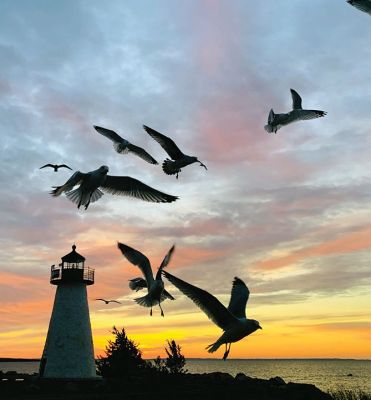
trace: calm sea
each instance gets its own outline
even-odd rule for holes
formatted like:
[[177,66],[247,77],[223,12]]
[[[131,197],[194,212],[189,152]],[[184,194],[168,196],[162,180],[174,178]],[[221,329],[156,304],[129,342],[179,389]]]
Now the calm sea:
[[[216,371],[229,373],[234,376],[239,372],[243,372],[248,376],[267,379],[276,376],[282,377],[286,382],[309,383],[313,384],[325,391],[340,389],[340,388],[354,390],[360,389],[371,394],[371,360],[287,360],[240,360],[232,359],[224,361],[220,360],[200,359],[188,359],[186,366],[189,372],[194,373],[214,372]],[[4,372],[10,370],[25,373],[29,373],[38,372],[39,362],[0,362],[0,369]],[[352,373],[352,377],[347,375]]]

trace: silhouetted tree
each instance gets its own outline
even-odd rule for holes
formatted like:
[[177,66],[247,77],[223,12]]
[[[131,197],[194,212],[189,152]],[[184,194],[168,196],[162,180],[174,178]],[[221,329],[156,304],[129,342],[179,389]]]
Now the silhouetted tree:
[[105,350],[106,357],[101,357],[96,361],[98,374],[106,378],[125,378],[139,374],[150,368],[150,367],[146,361],[142,359],[142,353],[134,342],[128,338],[124,328],[120,331],[114,326],[111,332],[115,337],[115,341],[109,340]]
[[176,344],[175,340],[167,340],[167,347],[164,348],[167,354],[167,359],[161,359],[159,355],[154,361],[154,365],[158,371],[163,373],[178,374],[183,374],[188,372],[184,367],[186,363],[185,357],[182,355],[180,346]]

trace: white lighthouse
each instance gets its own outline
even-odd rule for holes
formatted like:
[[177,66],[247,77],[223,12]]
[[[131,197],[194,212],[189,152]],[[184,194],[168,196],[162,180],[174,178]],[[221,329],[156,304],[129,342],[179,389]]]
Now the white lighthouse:
[[58,267],[52,266],[51,271],[50,283],[57,286],[54,303],[47,336],[41,361],[39,374],[41,378],[66,379],[97,379],[95,363],[91,327],[90,321],[86,286],[94,284],[94,270],[84,266],[85,258],[76,252],[76,246],[72,245],[72,251],[63,257]]

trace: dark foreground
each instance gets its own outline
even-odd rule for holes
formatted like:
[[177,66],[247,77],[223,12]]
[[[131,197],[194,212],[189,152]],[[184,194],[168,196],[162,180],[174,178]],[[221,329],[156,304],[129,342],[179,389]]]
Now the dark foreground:
[[[228,374],[215,372],[206,374],[192,374],[170,375],[153,378],[133,378],[129,381],[123,382],[117,380],[111,381],[80,381],[68,382],[45,380],[39,380],[35,377],[23,375],[25,381],[16,381],[8,374],[9,381],[0,380],[0,400],[37,399],[43,400],[47,399],[54,400],[61,399],[78,400],[82,399],[93,400],[116,400],[120,399],[131,400],[178,400],[182,399],[193,400],[217,399],[280,400],[332,400],[331,396],[321,391],[313,385],[306,384],[286,383],[278,377],[267,380],[252,378],[240,373],[235,378]],[[6,374],[1,377],[6,379]]]

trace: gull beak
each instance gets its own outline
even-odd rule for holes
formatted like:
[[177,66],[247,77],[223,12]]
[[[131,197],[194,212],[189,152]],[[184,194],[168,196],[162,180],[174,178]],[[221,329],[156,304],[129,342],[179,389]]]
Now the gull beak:
[[205,168],[207,170],[206,164],[205,166],[202,162],[199,161],[200,165],[201,166]]
[[262,329],[261,330],[263,329],[259,324],[258,329]]

